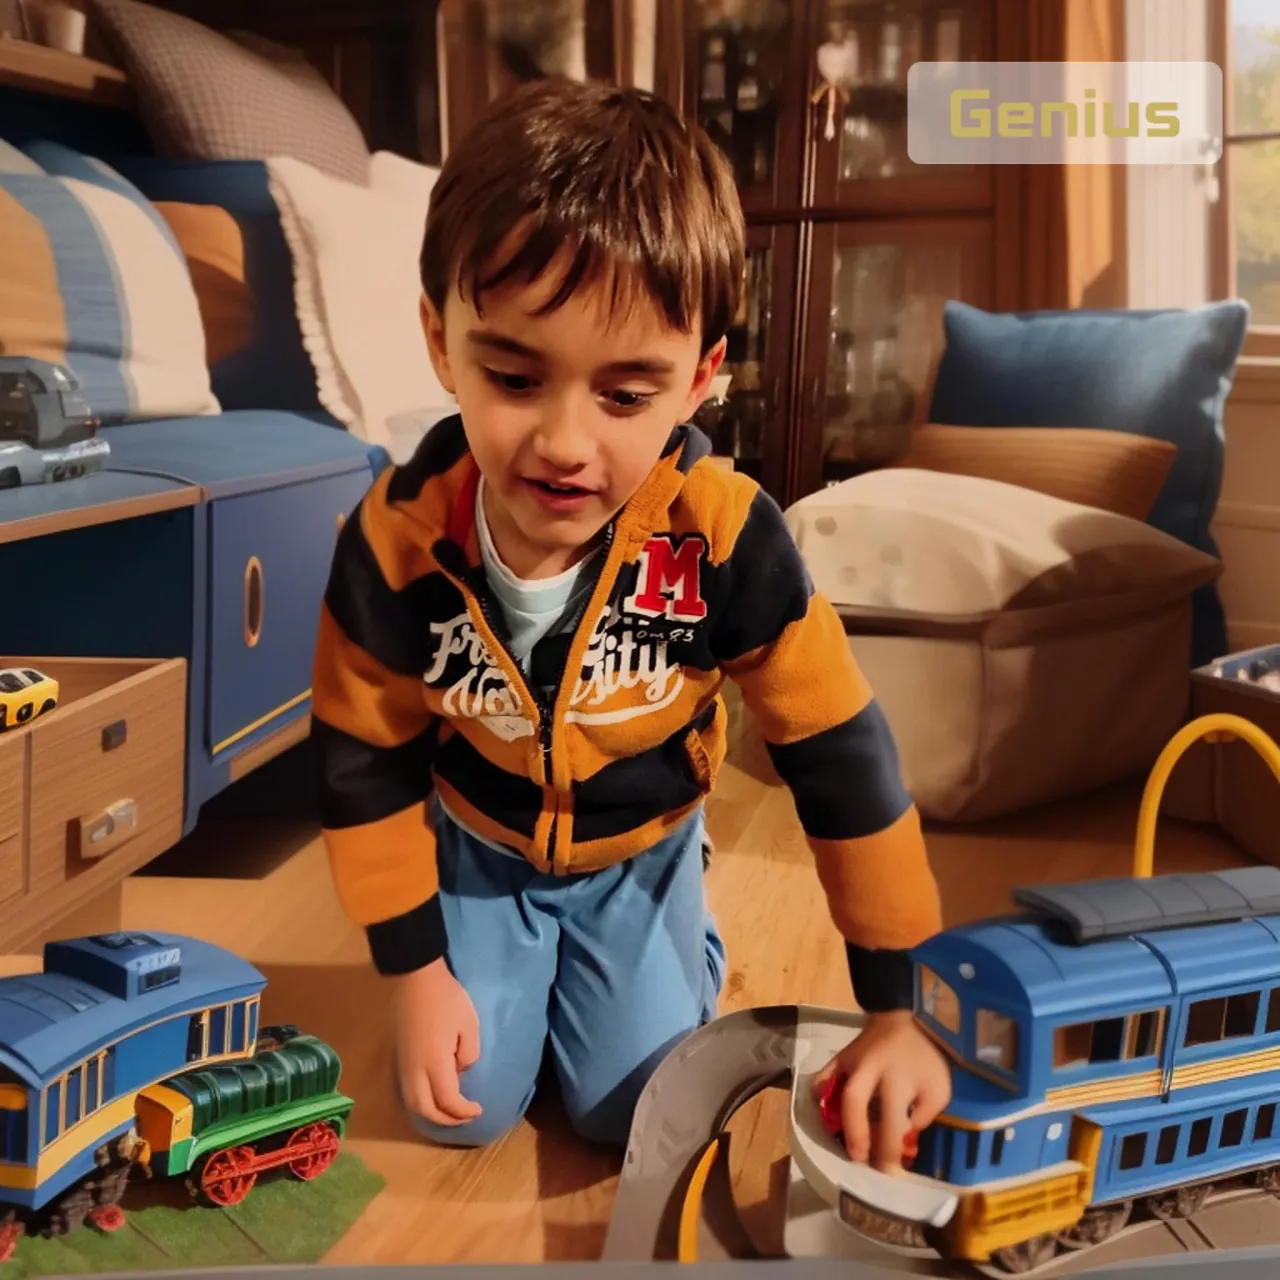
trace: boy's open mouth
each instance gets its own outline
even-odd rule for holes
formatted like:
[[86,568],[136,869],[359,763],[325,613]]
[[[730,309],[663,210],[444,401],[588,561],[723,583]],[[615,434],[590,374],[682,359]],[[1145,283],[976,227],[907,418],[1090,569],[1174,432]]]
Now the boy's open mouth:
[[595,491],[575,484],[535,478],[527,478],[527,482],[537,489],[547,494],[564,497],[587,496]]

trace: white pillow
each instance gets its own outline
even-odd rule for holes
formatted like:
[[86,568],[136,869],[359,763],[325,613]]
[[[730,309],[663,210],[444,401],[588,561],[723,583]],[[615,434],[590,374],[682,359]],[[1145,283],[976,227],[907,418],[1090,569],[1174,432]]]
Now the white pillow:
[[267,161],[270,184],[293,260],[295,305],[305,347],[315,368],[321,404],[356,435],[388,448],[394,423],[416,418],[434,420],[456,406],[435,375],[421,328],[419,257],[432,175],[409,161],[396,163],[380,152],[368,187],[342,181],[293,158],[277,157]]
[[417,203],[420,207],[424,221],[433,188],[440,175],[440,168],[413,161],[394,152],[378,151],[371,155],[369,187],[388,195],[397,195]]
[[995,480],[900,467],[873,471],[808,495],[789,508],[785,518],[817,587],[845,616],[963,624],[990,620],[1008,611],[1085,608],[1096,618],[1187,594],[1221,573],[1219,561],[1140,521]]

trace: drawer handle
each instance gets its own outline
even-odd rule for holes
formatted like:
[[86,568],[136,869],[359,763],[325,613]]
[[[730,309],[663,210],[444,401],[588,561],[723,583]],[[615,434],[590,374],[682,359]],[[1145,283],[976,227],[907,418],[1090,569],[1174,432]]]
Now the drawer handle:
[[259,559],[255,555],[248,560],[244,575],[244,639],[247,646],[253,649],[258,643],[262,633],[264,614],[264,594],[265,588],[263,567]]
[[86,860],[97,859],[107,855],[135,833],[138,821],[138,809],[135,801],[131,799],[121,799],[91,817],[79,819],[79,856]]
[[128,733],[127,726],[127,721],[122,719],[107,726],[102,730],[101,739],[101,745],[104,753],[109,752],[123,745],[127,740]]

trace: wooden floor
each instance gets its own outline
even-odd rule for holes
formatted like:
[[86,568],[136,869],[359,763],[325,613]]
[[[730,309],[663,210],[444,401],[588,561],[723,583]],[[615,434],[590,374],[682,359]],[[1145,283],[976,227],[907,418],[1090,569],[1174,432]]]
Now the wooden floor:
[[[330,887],[322,846],[306,816],[305,776],[288,757],[254,774],[208,809],[193,836],[123,888],[122,925],[193,933],[234,949],[260,967],[269,980],[263,1020],[290,1021],[333,1042],[345,1061],[344,1085],[356,1099],[350,1146],[387,1178],[388,1187],[328,1259],[335,1263],[407,1263],[566,1260],[599,1256],[620,1159],[579,1143],[564,1126],[554,1096],[536,1100],[529,1120],[494,1149],[472,1152],[434,1150],[416,1139],[397,1111],[391,1090],[387,987],[369,967],[362,935],[340,914]],[[726,941],[731,970],[721,1009],[800,1001],[848,1007],[851,995],[840,942],[830,921],[790,800],[756,743],[736,742],[708,810],[708,826],[717,848],[707,877],[710,899]],[[1140,782],[977,828],[930,831],[930,853],[942,890],[948,924],[1004,911],[1014,885],[1128,874]],[[785,1146],[783,1093],[773,1090],[740,1111],[731,1125],[739,1203],[758,1244],[776,1246]],[[1165,822],[1157,834],[1156,871],[1222,868],[1246,861],[1214,831]],[[4,969],[35,967],[35,957],[8,957]]]

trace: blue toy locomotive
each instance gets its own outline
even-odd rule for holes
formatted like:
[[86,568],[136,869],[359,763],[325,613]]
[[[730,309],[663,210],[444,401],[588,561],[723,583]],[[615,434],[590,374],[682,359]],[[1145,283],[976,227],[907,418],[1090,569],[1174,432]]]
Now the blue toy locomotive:
[[325,1173],[337,1156],[352,1102],[337,1091],[341,1062],[332,1047],[291,1027],[259,1028],[259,1007],[266,980],[257,969],[229,952],[200,940],[160,933],[116,933],[47,944],[43,972],[0,979],[0,1263],[12,1255],[23,1232],[61,1236],[88,1223],[107,1231],[124,1224],[119,1202],[136,1167],[163,1177],[185,1176],[195,1196],[208,1205],[225,1206],[244,1200],[263,1171],[280,1168],[305,1181]]
[[1139,1217],[1165,1221],[1192,1216],[1225,1181],[1280,1193],[1280,868],[1260,865],[1213,873],[1151,877],[1151,838],[1164,782],[1187,744],[1212,732],[1241,736],[1257,748],[1280,779],[1280,750],[1256,727],[1233,716],[1208,716],[1182,729],[1162,754],[1144,796],[1134,877],[1028,889],[1014,895],[1024,913],[946,930],[915,950],[917,1020],[952,1061],[952,1101],[919,1136],[918,1154],[909,1172],[892,1177],[863,1166],[849,1169],[839,1195],[839,1215],[853,1230],[884,1243],[923,1247],[989,1272],[1026,1273],[1045,1267],[1061,1250],[1096,1246]]

